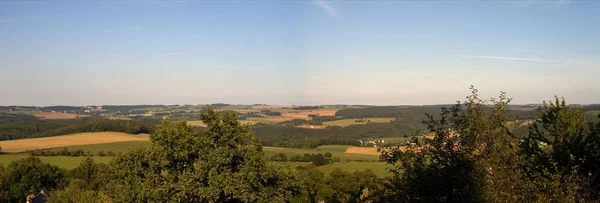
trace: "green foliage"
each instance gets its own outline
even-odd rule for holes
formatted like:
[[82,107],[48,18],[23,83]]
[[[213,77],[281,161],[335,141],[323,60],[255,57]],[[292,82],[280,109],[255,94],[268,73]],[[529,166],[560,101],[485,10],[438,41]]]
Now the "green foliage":
[[143,124],[130,120],[112,120],[95,116],[88,117],[71,119],[50,119],[46,120],[36,119],[14,120],[0,120],[0,140],[10,140],[30,138],[54,136],[85,132],[103,132],[107,131],[118,132],[122,132],[132,134],[149,133],[153,131],[153,126]]
[[[589,123],[586,129],[584,115],[581,108],[569,108],[564,100],[560,100],[556,97],[554,103],[546,104],[538,110],[538,117],[533,125],[531,126],[529,135],[524,138],[521,147],[523,156],[529,161],[525,166],[534,166],[527,169],[539,172],[545,172],[567,176],[572,175],[574,170],[582,176],[591,179],[590,185],[593,189],[600,185],[600,179],[593,177],[600,175],[600,122],[596,123]],[[540,147],[540,145],[545,145],[545,147]],[[596,192],[600,191],[598,188]]]
[[201,119],[207,126],[198,135],[191,127],[187,126],[185,121],[175,122],[166,121],[156,129],[155,133],[151,137],[151,144],[149,148],[141,148],[118,155],[115,159],[111,180],[107,186],[108,192],[116,202],[147,201],[162,202],[166,201],[189,202],[259,202],[284,201],[290,199],[292,195],[297,193],[296,176],[293,171],[276,165],[272,166],[266,164],[262,150],[262,146],[255,137],[249,134],[249,126],[240,124],[235,114],[228,113],[222,114],[209,108],[206,113],[201,115]]
[[1,175],[0,187],[0,191],[2,191],[2,201],[7,202],[21,202],[27,195],[39,192],[41,190],[52,190],[58,187],[65,182],[65,171],[55,166],[46,163],[42,163],[39,158],[31,157],[11,162]]
[[381,181],[371,170],[359,171],[352,173],[338,169],[336,169],[327,176],[322,172],[313,168],[309,168],[300,172],[303,178],[301,180],[302,190],[302,194],[295,197],[293,202],[316,202],[322,201],[329,202],[365,202],[374,200],[376,196],[376,192],[382,190],[382,186]]
[[264,109],[260,111],[262,112],[260,113],[270,116],[280,116],[282,115],[281,112],[272,111],[270,110]]
[[326,158],[322,155],[324,154],[319,153],[317,154],[312,156],[312,161],[313,165],[318,166],[325,165],[329,163],[329,160],[325,159]]
[[[543,152],[556,152],[555,150],[545,151],[532,144],[537,140],[551,141],[545,136],[546,132],[563,135],[571,133],[578,135],[582,132],[583,119],[564,105],[555,105],[563,107],[540,112],[545,131],[533,126],[532,132],[522,145],[524,150],[520,150],[518,139],[505,124],[512,120],[508,108],[509,99],[502,93],[498,100],[492,99],[493,107],[488,107],[486,103],[478,98],[477,89],[473,89],[472,94],[464,104],[458,104],[450,108],[443,108],[439,118],[429,115],[429,119],[424,122],[435,135],[430,139],[425,139],[404,152],[397,147],[384,151],[383,158],[396,167],[390,170],[394,175],[386,180],[387,190],[383,193],[382,200],[388,201],[481,202],[554,202],[572,202],[591,197],[582,193],[587,187],[584,176],[577,175],[577,170],[557,170],[556,164],[561,161],[546,161],[553,167],[545,167],[543,162],[527,161],[534,157],[544,157]],[[582,149],[574,149],[581,146],[570,142],[555,149],[561,149],[563,153]],[[560,136],[548,143],[561,142],[566,136]],[[594,152],[588,151],[584,153],[590,155]]]
[[281,162],[287,162],[288,160],[287,156],[283,153],[280,153],[275,155],[270,158],[270,161]]
[[88,158],[82,160],[81,164],[77,167],[73,169],[68,172],[68,176],[71,181],[77,180],[80,181],[78,184],[80,188],[84,188],[90,190],[96,190],[100,188],[107,181],[106,177],[107,177],[108,166],[104,164],[100,163],[96,163],[92,158]]
[[486,115],[484,111],[485,103],[478,98],[477,89],[472,89],[473,93],[463,105],[459,103],[450,108],[443,108],[438,119],[432,115],[428,115],[428,119],[424,121],[429,131],[436,133],[432,139],[425,139],[405,152],[397,148],[384,152],[383,156],[389,164],[396,167],[390,171],[395,175],[387,181],[390,188],[394,188],[389,193],[388,198],[397,201],[440,201],[477,202],[485,200],[484,191],[486,187],[487,171],[494,173],[499,172],[498,166],[492,166],[485,160],[504,153],[510,153],[510,149],[506,151],[501,147],[506,142],[514,141],[503,125],[507,119],[505,115],[507,102],[511,101],[501,94],[499,101],[495,102],[494,111]]

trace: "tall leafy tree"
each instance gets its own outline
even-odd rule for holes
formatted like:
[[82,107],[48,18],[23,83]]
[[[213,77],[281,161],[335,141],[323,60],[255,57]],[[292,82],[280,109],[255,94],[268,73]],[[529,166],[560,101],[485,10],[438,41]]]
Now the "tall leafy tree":
[[0,191],[2,191],[3,202],[19,202],[24,200],[27,195],[40,192],[40,190],[52,190],[61,186],[65,180],[65,171],[62,169],[56,166],[41,162],[37,157],[29,157],[27,158],[11,162],[1,175],[2,180],[0,182]]
[[[530,132],[523,140],[521,147],[521,152],[528,161],[527,168],[531,171],[557,174],[569,177],[575,172],[582,178],[589,179],[591,188],[598,188],[600,184],[600,146],[600,122],[596,123],[586,123],[583,112],[580,108],[572,108],[567,105],[564,99],[560,100],[557,96],[553,102],[545,103],[544,107],[538,110],[538,116],[534,123],[530,128]],[[599,188],[592,192],[592,196],[598,197]]]
[[519,174],[516,163],[516,151],[515,147],[518,141],[504,124],[512,120],[507,116],[509,99],[502,91],[498,99],[491,99],[491,109],[487,102],[479,98],[477,90],[471,87],[472,93],[464,103],[459,103],[449,108],[443,108],[440,115],[427,115],[428,119],[423,122],[434,136],[422,140],[404,151],[404,147],[394,147],[383,152],[382,156],[393,168],[389,171],[394,175],[386,180],[387,187],[392,189],[387,191],[384,200],[395,201],[430,201],[437,202],[441,201],[458,202],[509,201],[514,197],[509,197],[517,188],[509,185],[515,184]]
[[149,148],[142,148],[118,155],[114,160],[113,176],[108,188],[115,201],[131,202],[136,201],[178,202],[281,202],[289,200],[293,194],[299,193],[299,187],[295,180],[296,176],[293,171],[283,167],[268,165],[265,161],[261,143],[249,133],[249,126],[240,124],[237,119],[237,115],[230,113],[222,113],[208,107],[206,112],[200,115],[201,120],[208,126],[197,133],[183,121],[174,122],[166,121],[158,127],[151,136],[151,144]]

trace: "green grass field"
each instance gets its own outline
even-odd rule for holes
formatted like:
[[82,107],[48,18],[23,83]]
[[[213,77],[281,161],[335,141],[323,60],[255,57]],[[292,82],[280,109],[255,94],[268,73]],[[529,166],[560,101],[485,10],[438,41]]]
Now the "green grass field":
[[[47,156],[45,157],[38,157],[41,161],[64,168],[71,169],[77,167],[80,163],[84,159],[88,157],[81,157],[59,156]],[[29,155],[0,155],[0,164],[6,167],[13,161],[29,157]],[[113,157],[92,157],[96,163],[108,163]]]
[[[65,147],[70,151],[82,150],[85,152],[89,151],[90,153],[95,154],[96,154],[101,151],[105,152],[111,151],[116,153],[116,152],[149,145],[150,141],[127,141],[123,142],[109,143],[99,144],[83,145],[71,146]],[[56,152],[60,151],[64,148],[61,147],[59,148],[54,148],[50,149],[51,151]]]
[[[333,171],[338,168],[349,172],[362,171],[367,169],[371,169],[378,177],[386,177],[391,174],[386,170],[386,162],[346,162],[342,161],[342,162],[315,167],[320,170],[326,174],[330,174]],[[294,169],[298,166],[312,165],[310,163],[294,162],[271,162],[271,163],[290,167],[290,168]]]
[[414,138],[412,137],[393,137],[389,138],[383,138],[385,142],[385,143],[396,144],[403,144],[407,141],[410,141]]
[[[395,119],[396,118],[367,118],[363,119],[347,119],[337,120],[333,121],[323,122],[323,125],[328,126],[338,126],[345,127],[351,125],[363,124],[367,124],[366,120],[367,121],[368,119],[370,122],[379,123],[387,123]],[[366,121],[364,122],[355,122],[358,120],[364,120]]]
[[337,145],[329,145],[325,146],[321,146],[316,149],[306,149],[290,148],[286,148],[264,147],[263,150],[267,158],[279,153],[284,153],[288,158],[295,155],[303,155],[306,153],[311,154],[331,152],[334,157],[339,157],[341,161],[352,160],[375,161],[379,160],[379,156],[374,155],[358,154],[348,154],[344,153],[349,146]]

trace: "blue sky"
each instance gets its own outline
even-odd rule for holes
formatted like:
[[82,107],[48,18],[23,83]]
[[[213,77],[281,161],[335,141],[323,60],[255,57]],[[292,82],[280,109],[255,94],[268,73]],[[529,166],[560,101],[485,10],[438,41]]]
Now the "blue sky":
[[319,1],[100,1],[78,2],[0,1],[0,86],[0,105],[88,105],[111,104],[199,104],[219,102],[232,103],[307,104],[438,104],[464,100],[470,85],[475,85],[485,97],[497,96],[500,91],[507,91],[517,104],[540,103],[557,95],[566,97],[568,103],[600,103],[600,12],[600,2],[594,1]]

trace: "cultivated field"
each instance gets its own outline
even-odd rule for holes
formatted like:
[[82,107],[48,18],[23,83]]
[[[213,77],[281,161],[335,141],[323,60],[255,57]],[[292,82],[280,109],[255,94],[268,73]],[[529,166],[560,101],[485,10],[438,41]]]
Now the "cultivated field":
[[321,116],[334,116],[335,114],[339,109],[322,109],[302,110],[286,109],[282,109],[277,111],[281,112],[283,117],[304,118],[309,118],[309,114],[313,114]]
[[[346,119],[332,121],[324,122],[323,121],[323,125],[328,126],[338,126],[345,127],[351,125],[362,124],[366,124],[368,120],[369,121],[375,123],[387,123],[393,120],[395,120],[395,118],[365,118],[363,119]],[[359,120],[363,120],[366,122],[356,122]]]
[[106,143],[122,142],[127,141],[148,141],[148,134],[136,135],[132,135],[123,133],[111,132],[95,132],[93,133],[81,133],[68,135],[48,137],[27,139],[3,141],[0,141],[0,145],[2,148],[2,152],[20,152],[28,150],[43,149],[62,147],[68,146],[83,145]]
[[382,153],[378,152],[377,153],[377,148],[373,147],[349,147],[345,152],[345,153],[352,154],[357,154],[374,155],[378,156]]

